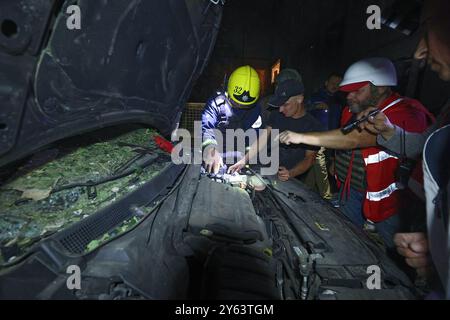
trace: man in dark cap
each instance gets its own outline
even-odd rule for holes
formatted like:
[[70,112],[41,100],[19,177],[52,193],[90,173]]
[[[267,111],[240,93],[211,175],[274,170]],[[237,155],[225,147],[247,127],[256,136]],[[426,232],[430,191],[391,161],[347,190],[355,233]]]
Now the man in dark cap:
[[[233,173],[243,168],[248,161],[256,156],[259,148],[266,146],[270,134],[273,129],[277,129],[281,131],[290,130],[296,130],[300,132],[313,132],[322,130],[320,123],[313,117],[306,112],[304,101],[304,87],[302,83],[296,80],[292,79],[280,83],[277,87],[275,93],[269,101],[270,106],[276,108],[270,115],[268,120],[265,126],[267,130],[259,137],[257,144],[252,145],[249,151],[243,159],[230,167],[229,172]],[[279,148],[279,159],[280,167],[278,173],[278,178],[282,181],[286,181],[292,178],[301,176],[307,172],[315,162],[316,154],[319,148],[310,146],[300,145],[288,146],[284,145]]]

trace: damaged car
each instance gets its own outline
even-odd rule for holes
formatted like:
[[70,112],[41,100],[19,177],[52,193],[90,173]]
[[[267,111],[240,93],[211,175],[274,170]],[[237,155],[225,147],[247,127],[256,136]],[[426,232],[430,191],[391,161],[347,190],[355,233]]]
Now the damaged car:
[[[419,299],[423,293],[412,278],[391,259],[373,236],[357,228],[331,205],[297,180],[282,182],[273,177],[260,175],[257,167],[248,167],[238,175],[208,174],[197,164],[174,164],[171,158],[172,144],[169,137],[180,125],[184,109],[194,86],[210,60],[219,33],[225,1],[190,0],[180,1],[67,1],[19,0],[0,3],[0,106],[0,299],[236,299],[306,300],[373,299]],[[67,29],[68,6],[77,3],[83,15],[80,30]]]

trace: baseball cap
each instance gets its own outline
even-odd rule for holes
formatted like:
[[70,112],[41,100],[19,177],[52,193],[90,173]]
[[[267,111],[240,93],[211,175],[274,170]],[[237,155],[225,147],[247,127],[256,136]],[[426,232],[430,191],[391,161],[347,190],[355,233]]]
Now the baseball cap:
[[276,89],[274,94],[269,100],[268,104],[273,107],[279,107],[286,103],[291,97],[304,94],[304,85],[300,82],[296,80],[291,79],[281,82]]

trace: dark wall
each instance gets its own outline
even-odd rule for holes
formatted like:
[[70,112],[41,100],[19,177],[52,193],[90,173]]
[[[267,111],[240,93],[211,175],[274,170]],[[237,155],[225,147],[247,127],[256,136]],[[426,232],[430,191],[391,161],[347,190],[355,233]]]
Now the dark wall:
[[[204,101],[222,84],[225,73],[230,74],[233,69],[243,64],[249,64],[258,69],[266,69],[268,75],[271,66],[279,58],[282,62],[282,68],[291,67],[295,68],[303,75],[307,95],[320,87],[329,73],[335,71],[343,73],[350,64],[364,57],[383,56],[393,59],[398,67],[401,80],[401,92],[406,86],[413,53],[419,38],[418,32],[408,36],[399,31],[383,26],[381,30],[369,30],[365,25],[369,16],[366,12],[368,5],[378,4],[384,12],[389,10],[398,0],[256,0],[237,1],[229,0],[226,5],[221,29],[213,56],[207,69],[195,87],[191,101]],[[419,97],[429,109],[435,111],[448,97],[449,85],[442,82],[432,72],[425,72]],[[266,82],[266,93],[271,90],[270,84]],[[406,12],[406,9],[400,9],[400,13]]]
[[204,101],[222,86],[224,75],[229,76],[232,71],[237,67],[245,64],[249,64],[258,69],[269,70],[278,54],[274,48],[277,46],[274,41],[276,37],[275,28],[277,12],[282,8],[274,0],[246,1],[227,1],[224,12],[221,28],[211,60],[207,68],[197,83],[192,93],[191,101]]
[[[356,14],[359,12],[365,13],[366,8],[371,4],[377,3],[377,1],[370,0],[362,0],[355,1],[349,0],[347,10],[348,10],[343,37],[343,44],[340,49],[340,65],[343,70],[356,60],[367,57],[380,56],[387,57],[394,61],[398,69],[400,85],[398,89],[402,94],[406,94],[404,89],[407,85],[408,77],[413,55],[417,44],[420,38],[420,30],[408,36],[399,31],[383,26],[381,30],[368,30],[365,26],[368,14]],[[439,110],[449,97],[450,88],[450,84],[446,83],[439,79],[435,73],[426,68],[420,78],[416,94],[409,95],[417,98],[430,110],[436,114]],[[390,6],[392,2],[386,2],[378,1],[378,3],[382,9]]]

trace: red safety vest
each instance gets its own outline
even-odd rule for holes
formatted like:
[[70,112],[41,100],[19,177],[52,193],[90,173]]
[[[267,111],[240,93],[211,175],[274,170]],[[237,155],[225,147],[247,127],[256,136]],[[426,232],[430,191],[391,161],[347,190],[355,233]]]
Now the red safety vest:
[[[366,171],[367,188],[365,191],[366,195],[363,204],[363,212],[366,219],[376,222],[382,221],[397,213],[400,207],[400,197],[399,186],[396,180],[396,173],[400,163],[398,157],[381,147],[370,147],[361,149]],[[407,131],[421,133],[433,122],[434,118],[422,104],[416,100],[402,97],[398,94],[394,93],[379,106],[380,110],[389,106],[384,112],[391,122]],[[341,120],[341,126],[345,125],[351,119],[352,115],[348,107],[344,108]],[[416,176],[421,172],[415,169],[416,180],[422,181],[421,177]],[[341,182],[347,184],[350,182]]]

